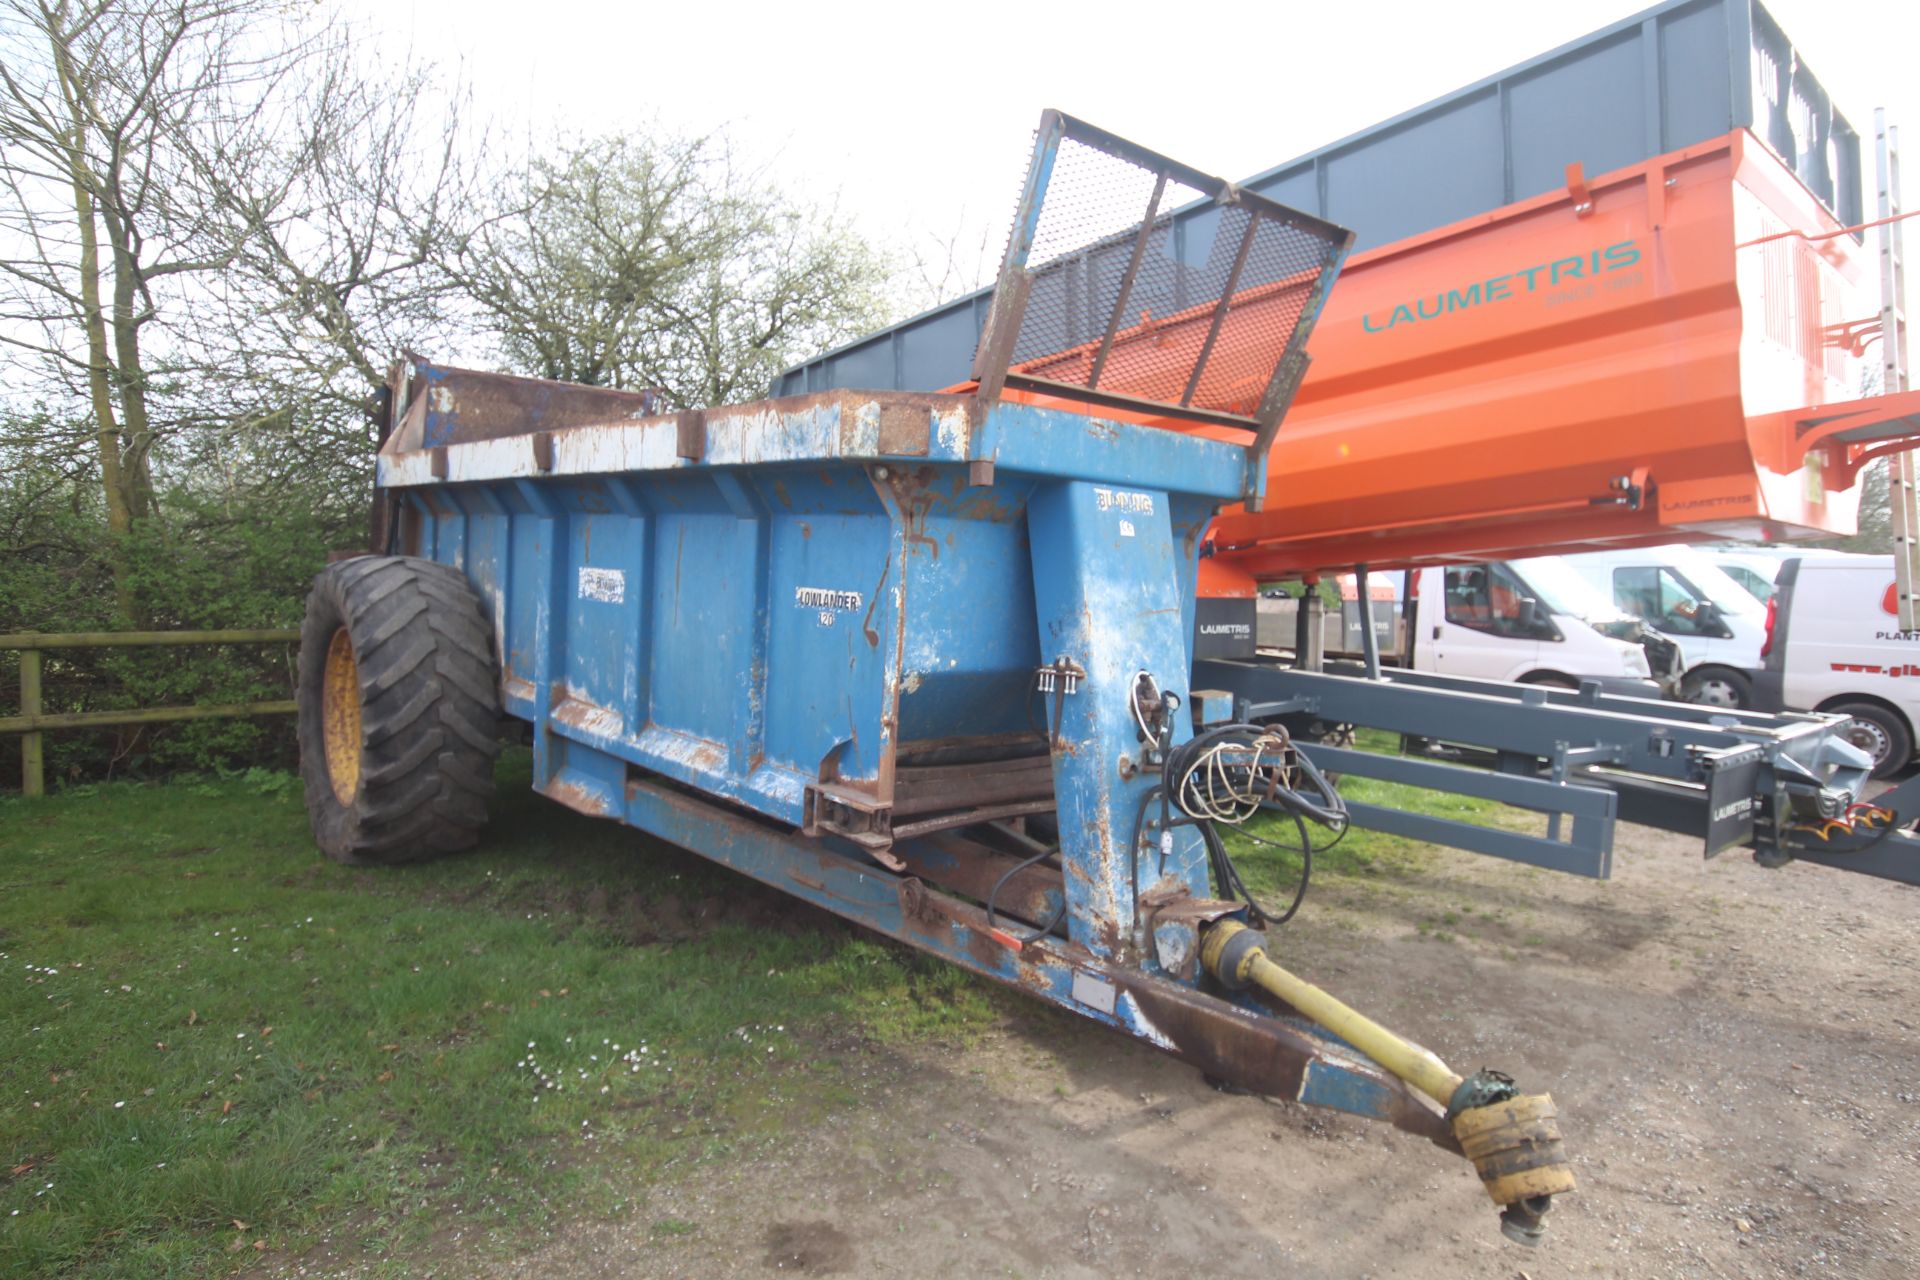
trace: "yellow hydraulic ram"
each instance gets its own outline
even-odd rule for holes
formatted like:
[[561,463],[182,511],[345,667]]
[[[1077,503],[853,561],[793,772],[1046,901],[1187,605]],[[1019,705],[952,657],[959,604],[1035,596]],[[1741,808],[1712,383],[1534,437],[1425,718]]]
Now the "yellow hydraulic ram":
[[1464,1079],[1428,1050],[1397,1035],[1271,961],[1263,934],[1229,919],[1212,926],[1202,943],[1202,961],[1208,971],[1232,990],[1258,986],[1363,1053],[1402,1080],[1444,1105],[1454,1133],[1494,1202],[1502,1207],[1502,1232],[1527,1246],[1540,1242],[1552,1196],[1574,1190],[1574,1179],[1564,1157],[1555,1108],[1549,1095],[1520,1095],[1509,1077],[1486,1070]]

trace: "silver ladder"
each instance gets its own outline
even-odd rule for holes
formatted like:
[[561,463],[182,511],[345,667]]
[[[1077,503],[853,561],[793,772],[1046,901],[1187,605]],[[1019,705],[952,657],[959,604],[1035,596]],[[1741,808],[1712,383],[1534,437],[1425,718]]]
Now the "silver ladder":
[[[1909,388],[1902,235],[1901,213],[1897,128],[1888,124],[1884,107],[1875,111],[1879,227],[1881,303],[1882,394],[1896,394]],[[1920,490],[1917,486],[1914,451],[1903,450],[1892,457],[1889,478],[1889,496],[1894,544],[1898,622],[1902,631],[1920,630],[1920,602],[1916,602],[1916,589],[1920,587]]]

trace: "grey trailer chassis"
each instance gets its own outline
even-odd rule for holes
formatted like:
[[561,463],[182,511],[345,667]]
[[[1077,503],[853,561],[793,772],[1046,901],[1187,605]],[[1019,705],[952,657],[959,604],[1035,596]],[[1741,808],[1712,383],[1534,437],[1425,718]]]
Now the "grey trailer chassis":
[[1385,731],[1424,745],[1424,755],[1385,755],[1296,734],[1297,744],[1322,771],[1481,798],[1547,815],[1545,834],[1479,825],[1348,798],[1352,825],[1580,875],[1603,878],[1610,874],[1615,823],[1623,820],[1702,838],[1705,857],[1745,846],[1767,867],[1799,860],[1920,885],[1920,838],[1902,828],[1920,814],[1920,776],[1868,800],[1869,760],[1835,732],[1843,717],[1802,713],[1766,714],[1610,695],[1591,681],[1572,691],[1388,669],[1371,676],[1363,665],[1331,664],[1317,672],[1257,659],[1202,659],[1194,667],[1195,703],[1231,703],[1234,720],[1362,727]]

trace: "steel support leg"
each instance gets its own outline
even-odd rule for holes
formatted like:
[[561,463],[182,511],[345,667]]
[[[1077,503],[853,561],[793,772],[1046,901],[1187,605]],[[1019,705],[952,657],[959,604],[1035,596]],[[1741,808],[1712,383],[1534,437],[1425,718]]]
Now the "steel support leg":
[[1367,564],[1361,564],[1356,567],[1355,575],[1362,630],[1362,650],[1366,676],[1370,679],[1379,679],[1381,673],[1378,643],[1369,587],[1369,572]]

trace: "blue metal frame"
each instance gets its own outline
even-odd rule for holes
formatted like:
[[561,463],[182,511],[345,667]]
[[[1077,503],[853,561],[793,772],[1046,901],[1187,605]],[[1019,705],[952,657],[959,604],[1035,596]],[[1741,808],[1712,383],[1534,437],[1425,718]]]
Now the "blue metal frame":
[[[533,724],[537,780],[587,811],[615,812],[623,767],[630,764],[798,825],[809,822],[807,789],[830,783],[854,803],[888,804],[897,747],[954,738],[986,741],[1026,730],[1033,669],[1062,651],[1056,600],[1081,585],[1107,602],[1108,617],[1067,646],[1085,663],[1094,644],[1118,644],[1166,686],[1184,698],[1198,542],[1215,505],[1241,491],[1248,469],[1246,451],[1233,445],[1028,406],[1002,405],[986,416],[1003,437],[1000,480],[990,490],[967,485],[968,402],[918,396],[906,410],[922,428],[902,452],[882,446],[879,400],[830,397],[709,414],[704,461],[677,456],[675,420],[651,419],[555,433],[553,468],[542,472],[524,436],[391,451],[381,462],[383,486],[402,492],[412,511],[408,549],[462,568],[487,600],[498,630],[506,711]],[[450,438],[433,408],[418,426],[424,439]],[[1035,583],[1047,583],[1047,623],[1036,623]],[[596,469],[617,456],[623,471]]]
[[[641,828],[847,917],[1128,1034],[1252,1090],[1387,1120],[1458,1152],[1441,1110],[1331,1035],[1246,997],[1208,995],[1196,961],[1199,927],[1241,909],[1212,901],[1204,851],[1190,826],[1133,854],[1130,825],[1147,790],[1133,693],[1140,670],[1186,703],[1198,549],[1213,510],[1245,488],[1249,454],[1240,446],[1053,410],[1000,404],[985,414],[1001,439],[994,487],[967,484],[973,402],[958,397],[826,395],[709,411],[697,420],[622,418],[546,432],[526,389],[466,382],[455,370],[412,371],[436,396],[404,417],[379,459],[379,485],[403,500],[402,550],[462,568],[494,618],[506,712],[532,724],[536,789],[579,810]],[[993,753],[1033,745],[1028,699],[1041,714],[1051,777],[1042,803],[1058,813],[1058,870],[1030,867],[958,833],[889,841],[885,824],[843,830],[825,811],[863,802],[875,813],[906,799],[911,744]],[[1037,706],[1035,669],[1055,662],[1080,680]],[[1064,901],[1063,927],[1020,937]],[[521,416],[519,433],[503,431],[492,396]],[[998,894],[1002,924],[992,927],[984,905]],[[1186,717],[1173,718],[1172,741],[1191,736]]]
[[1387,1121],[1457,1155],[1459,1146],[1439,1108],[1340,1040],[1297,1017],[1281,1015],[1252,999],[1229,1001],[1160,975],[1104,957],[1073,941],[1047,937],[1019,945],[990,927],[981,908],[875,866],[842,844],[800,838],[656,783],[631,782],[621,820],[801,899],[1151,1045],[1209,1074],[1259,1093]]
[[[1208,873],[1194,832],[1183,830],[1137,865],[1124,836],[1150,781],[1117,761],[1140,748],[1129,691],[1141,669],[1185,702],[1198,547],[1214,508],[1245,488],[1249,455],[1232,444],[1028,406],[998,405],[984,416],[1001,437],[999,477],[991,489],[966,483],[977,406],[962,397],[814,397],[708,412],[690,451],[677,418],[623,420],[546,433],[532,416],[518,436],[499,435],[456,371],[429,370],[414,379],[436,392],[380,459],[381,486],[404,497],[406,549],[462,568],[495,618],[506,712],[533,724],[536,788],[586,812],[620,817],[630,777],[663,778],[814,833],[845,834],[884,856],[902,783],[922,750],[1034,753],[1035,669],[1059,659],[1085,674],[1085,685],[1045,706],[1052,768],[1028,808],[1061,809],[1070,938],[1103,957],[1127,951],[1135,923],[1134,888],[1206,897]],[[978,796],[953,806],[963,816],[987,803]]]

